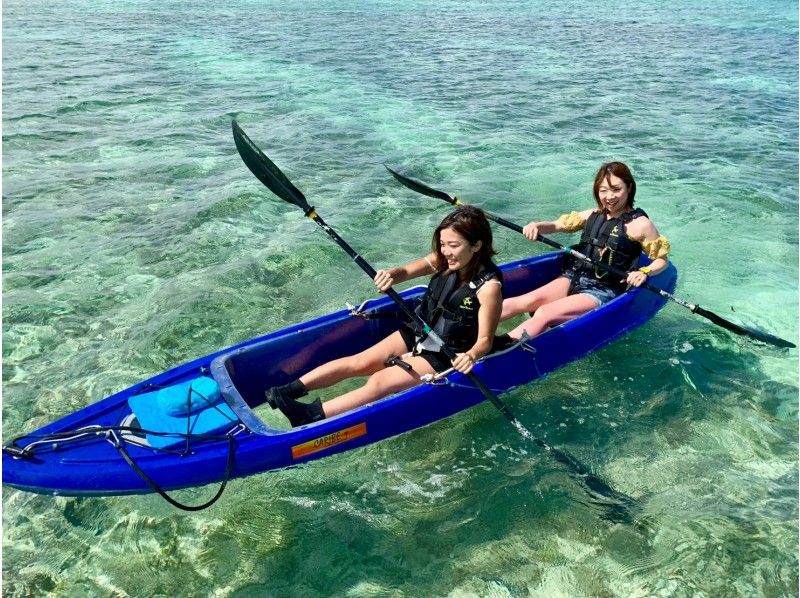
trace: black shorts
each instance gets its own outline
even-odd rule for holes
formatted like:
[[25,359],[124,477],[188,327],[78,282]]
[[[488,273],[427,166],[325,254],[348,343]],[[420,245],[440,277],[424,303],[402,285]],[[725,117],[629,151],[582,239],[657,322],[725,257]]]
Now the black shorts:
[[[452,367],[450,360],[442,353],[427,350],[423,350],[417,355],[424,359],[437,373],[444,371]],[[399,331],[407,348],[407,350],[413,352],[416,344],[416,333],[410,325],[404,324]]]

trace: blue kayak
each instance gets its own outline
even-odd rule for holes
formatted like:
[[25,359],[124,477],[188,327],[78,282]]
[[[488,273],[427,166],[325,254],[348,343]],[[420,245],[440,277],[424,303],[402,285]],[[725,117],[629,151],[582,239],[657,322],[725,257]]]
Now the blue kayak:
[[[283,419],[265,404],[264,389],[293,380],[322,363],[367,348],[399,327],[402,316],[389,298],[380,297],[355,310],[343,310],[251,340],[182,365],[119,392],[6,445],[3,449],[3,484],[26,491],[63,496],[100,496],[134,494],[199,486],[291,466],[355,448],[424,426],[480,403],[484,398],[462,374],[453,373],[433,384],[424,384],[329,419],[290,430],[266,424],[265,419]],[[583,357],[647,322],[667,301],[662,295],[634,288],[606,304],[574,320],[551,329],[521,345],[485,358],[473,371],[499,394],[532,382],[566,364]],[[559,252],[503,264],[505,297],[516,296],[540,286],[559,276],[563,254]],[[678,272],[672,265],[650,281],[652,285],[673,293]],[[419,303],[425,287],[415,287],[400,294],[412,308]]]

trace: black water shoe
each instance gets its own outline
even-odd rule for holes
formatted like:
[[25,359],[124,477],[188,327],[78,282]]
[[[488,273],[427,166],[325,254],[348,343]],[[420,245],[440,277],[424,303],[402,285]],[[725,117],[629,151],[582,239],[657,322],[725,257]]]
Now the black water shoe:
[[299,380],[289,384],[268,389],[265,394],[267,402],[274,409],[279,409],[289,420],[292,427],[296,427],[322,420],[325,416],[320,399],[317,399],[310,403],[304,403],[295,399],[307,395],[307,389]]
[[323,420],[325,416],[320,399],[318,398],[310,403],[304,403],[297,400],[288,398],[286,399],[281,398],[276,401],[276,406],[288,419],[292,427],[296,427]]
[[273,397],[280,395],[279,396],[283,399],[297,399],[307,395],[308,391],[304,384],[299,379],[280,386],[268,388],[265,392],[266,399],[273,408],[277,407],[273,403]]

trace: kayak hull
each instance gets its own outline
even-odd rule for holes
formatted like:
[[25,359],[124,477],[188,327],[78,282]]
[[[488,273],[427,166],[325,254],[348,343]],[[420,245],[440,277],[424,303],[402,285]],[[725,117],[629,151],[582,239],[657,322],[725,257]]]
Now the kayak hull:
[[[464,375],[452,373],[442,385],[424,384],[321,422],[293,429],[278,429],[268,426],[252,411],[262,403],[264,388],[284,383],[329,360],[367,348],[398,328],[401,316],[389,298],[383,297],[370,302],[363,310],[371,316],[367,319],[344,310],[250,340],[184,364],[119,392],[48,425],[19,440],[16,445],[22,448],[41,437],[96,425],[99,431],[82,438],[43,442],[24,459],[3,453],[3,483],[24,491],[63,496],[101,496],[149,493],[154,488],[125,461],[116,445],[122,445],[127,454],[155,485],[165,490],[192,487],[292,466],[366,445],[433,423],[480,403],[485,398]],[[496,355],[477,364],[473,372],[498,394],[531,382],[602,347],[649,321],[667,301],[661,295],[635,288],[596,310],[552,329],[507,352]],[[214,438],[196,439],[162,450],[129,443],[117,433],[105,431],[129,421],[132,413],[129,400],[152,390],[189,381],[208,375],[218,383],[225,403],[239,418],[214,434]],[[562,253],[552,253],[501,265],[505,277],[504,294],[512,296],[527,292],[555,278],[559,274]],[[650,281],[652,285],[673,293],[678,275],[673,265]],[[418,303],[425,288],[417,287],[400,293],[412,307]],[[230,444],[226,432],[232,432],[233,459],[228,470]]]

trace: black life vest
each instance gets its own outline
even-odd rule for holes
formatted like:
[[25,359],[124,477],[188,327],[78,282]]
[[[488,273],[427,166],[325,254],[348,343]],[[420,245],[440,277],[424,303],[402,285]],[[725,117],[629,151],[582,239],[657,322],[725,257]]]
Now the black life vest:
[[[636,208],[615,218],[606,219],[605,213],[597,211],[592,213],[585,223],[580,242],[572,247],[595,261],[603,263],[625,272],[632,270],[637,263],[643,249],[641,243],[629,237],[625,230],[625,224],[641,216],[648,216],[641,208]],[[627,284],[619,281],[618,277],[603,269],[595,267],[568,255],[564,270],[570,269],[577,273],[591,275],[613,288],[623,289]]]
[[[472,347],[477,340],[478,328],[478,313],[480,305],[477,295],[480,288],[489,280],[496,279],[502,283],[503,278],[502,273],[494,263],[490,262],[483,271],[475,275],[470,282],[458,287],[459,277],[458,272],[440,272],[433,276],[420,305],[416,309],[417,314],[428,323],[444,342],[456,352],[463,352]],[[423,341],[425,337],[418,337],[417,342]]]

